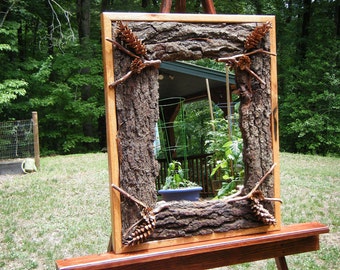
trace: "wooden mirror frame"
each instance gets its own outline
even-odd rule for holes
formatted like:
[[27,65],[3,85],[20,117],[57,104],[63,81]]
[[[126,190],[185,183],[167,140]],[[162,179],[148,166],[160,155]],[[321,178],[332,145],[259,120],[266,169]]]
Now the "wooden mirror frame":
[[[104,82],[106,111],[107,143],[109,168],[110,186],[111,217],[112,225],[112,245],[114,253],[121,253],[182,244],[192,242],[198,242],[206,240],[254,233],[280,229],[281,223],[280,205],[276,203],[274,206],[277,223],[274,225],[248,229],[244,229],[223,233],[215,233],[207,235],[152,241],[130,247],[122,245],[122,236],[121,205],[120,192],[111,189],[112,184],[119,186],[120,169],[119,164],[119,156],[117,142],[117,126],[116,103],[115,90],[110,87],[114,80],[114,49],[111,43],[107,42],[105,38],[112,38],[113,34],[112,23],[116,21],[151,22],[209,23],[213,24],[220,23],[240,24],[243,23],[263,23],[270,22],[272,27],[269,33],[270,48],[270,52],[276,53],[275,16],[239,15],[219,15],[197,14],[179,14],[123,13],[104,13],[101,15],[102,25],[102,44],[103,48]],[[271,127],[273,158],[273,163],[277,164],[273,172],[274,184],[274,197],[280,198],[279,183],[279,152],[278,129],[277,118],[278,120],[277,87],[277,65],[275,56],[270,56],[271,100],[272,104]]]

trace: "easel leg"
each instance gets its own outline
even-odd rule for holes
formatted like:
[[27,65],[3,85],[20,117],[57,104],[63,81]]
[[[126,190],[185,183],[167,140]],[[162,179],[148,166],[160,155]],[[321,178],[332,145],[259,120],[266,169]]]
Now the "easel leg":
[[113,251],[112,238],[112,234],[111,232],[110,238],[107,249],[107,252],[112,252]]
[[276,265],[278,270],[288,270],[288,268],[286,260],[284,256],[283,257],[279,257],[275,258]]

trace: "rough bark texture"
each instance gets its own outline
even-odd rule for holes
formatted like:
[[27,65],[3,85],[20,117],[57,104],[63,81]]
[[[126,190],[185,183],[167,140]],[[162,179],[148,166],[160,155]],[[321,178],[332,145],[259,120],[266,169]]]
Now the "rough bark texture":
[[163,61],[190,60],[194,60],[204,58],[211,58],[215,59],[237,52],[243,52],[243,43],[246,37],[254,27],[254,24],[227,24],[223,23],[219,24],[185,23],[163,22],[151,23],[129,23],[128,25],[147,47],[148,53],[150,59],[159,59]]
[[[158,166],[153,154],[153,145],[155,124],[158,118],[158,84],[157,79],[158,71],[154,68],[147,68],[140,74],[136,74],[117,87],[117,111],[120,146],[120,185],[124,190],[154,208],[156,201],[155,180],[158,173]],[[224,57],[244,52],[244,41],[256,24],[198,24],[166,22],[148,22],[136,23],[128,22],[128,26],[146,46],[149,60],[157,60],[168,61]],[[241,103],[240,121],[244,142],[244,156],[246,167],[245,191],[249,191],[272,165],[272,147],[270,125],[271,104],[270,93],[270,64],[268,55],[257,54],[252,57],[252,68],[262,79],[266,81],[266,85],[261,85],[246,72],[240,71],[236,73],[237,84],[243,94]],[[153,239],[161,239],[182,236],[187,236],[261,226],[250,212],[249,206],[247,201],[228,203],[220,201],[196,202],[176,202],[158,213],[156,229],[153,235]],[[122,206],[122,215],[123,231],[139,218],[139,211],[135,204],[123,199]],[[116,50],[115,55],[115,71],[116,81],[128,72],[132,58]],[[273,179],[271,176],[261,188],[266,196],[271,196],[273,192]]]
[[[155,128],[158,117],[158,69],[150,67],[145,69],[140,75],[133,75],[124,83],[118,86],[116,90],[116,101],[118,125],[118,140],[120,168],[120,184],[123,189],[138,199],[153,207],[157,199],[155,184],[155,180],[158,174],[159,166],[154,157],[153,147],[153,143],[155,139]],[[122,198],[122,226],[124,231],[126,229],[139,218],[139,210],[135,204],[126,198]],[[127,57],[119,51],[115,51],[115,63],[117,63],[115,71],[115,78],[119,78],[128,72],[131,61],[130,57]]]
[[187,202],[176,202],[170,203],[168,207],[156,215],[156,227],[149,240],[158,239],[164,239],[178,237],[183,237],[199,235],[204,235],[219,232],[227,232],[231,230],[244,229],[264,225],[258,222],[256,218],[250,210],[249,205],[247,201],[242,201],[227,203],[221,200],[215,200],[211,201]]
[[[271,133],[271,99],[270,76],[270,56],[263,54],[256,54],[251,57],[251,69],[265,81],[265,84],[262,84],[255,78],[246,71],[236,70],[236,80],[237,86],[241,91],[240,118],[240,124],[244,145],[243,153],[245,168],[245,193],[249,192],[256,184],[259,179],[268,171],[273,164],[272,138]],[[271,174],[260,188],[266,197],[273,197],[274,191],[274,182]],[[268,202],[265,207],[272,212],[274,207]],[[264,49],[269,50],[269,43],[260,44]]]

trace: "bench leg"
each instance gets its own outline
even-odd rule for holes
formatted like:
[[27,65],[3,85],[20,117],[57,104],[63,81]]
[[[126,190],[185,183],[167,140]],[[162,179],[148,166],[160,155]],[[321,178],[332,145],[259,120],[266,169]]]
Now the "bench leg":
[[284,256],[283,257],[279,257],[275,258],[276,265],[278,270],[288,270],[288,268],[286,260]]

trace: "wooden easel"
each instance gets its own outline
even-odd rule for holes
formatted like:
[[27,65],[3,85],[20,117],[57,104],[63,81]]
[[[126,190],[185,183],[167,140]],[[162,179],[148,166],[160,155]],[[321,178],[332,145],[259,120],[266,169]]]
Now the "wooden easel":
[[[216,14],[216,11],[214,5],[213,0],[202,0],[202,5],[205,12],[205,13],[210,14]],[[186,11],[186,0],[177,0],[175,4],[175,12],[178,13],[185,13]],[[162,0],[160,11],[162,13],[168,13],[171,11],[172,1],[173,0]]]
[[150,250],[121,254],[117,254],[110,252],[101,254],[61,260],[56,261],[56,266],[58,270],[114,269],[134,270],[139,269],[162,270],[171,269],[206,269],[231,265],[265,259],[274,258],[278,269],[283,270],[288,269],[285,256],[306,252],[315,251],[319,249],[319,235],[329,232],[328,226],[318,223],[303,223],[283,227],[280,231],[276,231],[251,235],[201,242],[198,244],[187,244]]
[[[159,246],[155,245],[151,248],[138,251],[133,251],[125,253],[119,253],[112,252],[112,244],[109,245],[109,252],[75,258],[56,260],[56,268],[60,270],[81,269],[156,269],[206,269],[237,264],[272,258],[275,258],[277,268],[280,270],[288,269],[285,256],[306,252],[315,251],[319,249],[319,234],[329,233],[329,228],[323,224],[317,223],[304,223],[285,226],[278,230],[250,234],[246,235],[206,240],[195,242],[185,242],[179,243],[173,246]],[[202,4],[206,13],[212,14],[216,14],[215,8],[212,0],[202,0]],[[171,11],[172,0],[163,0],[161,6],[160,13],[167,13]],[[186,0],[176,0],[175,12],[180,13],[184,13]],[[113,167],[118,165],[113,161]],[[115,233],[119,235],[120,231]]]

